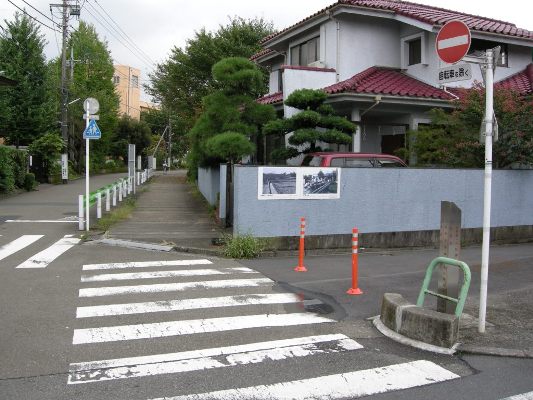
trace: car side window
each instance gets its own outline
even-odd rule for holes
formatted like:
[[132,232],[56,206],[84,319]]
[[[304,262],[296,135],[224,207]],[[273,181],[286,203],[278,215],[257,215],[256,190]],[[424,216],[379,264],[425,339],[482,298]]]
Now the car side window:
[[348,158],[347,157],[345,166],[347,167],[356,168],[364,168],[373,167],[372,163],[370,159],[356,158]]
[[375,161],[375,165],[376,167],[391,168],[403,167],[403,165],[394,160],[386,159],[376,159]]
[[331,167],[344,167],[345,165],[345,158],[341,158],[343,157],[339,158],[332,158],[330,164]]

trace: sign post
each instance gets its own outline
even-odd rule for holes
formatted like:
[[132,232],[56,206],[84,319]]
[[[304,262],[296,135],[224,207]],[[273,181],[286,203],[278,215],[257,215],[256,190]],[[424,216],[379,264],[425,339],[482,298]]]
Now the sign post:
[[488,279],[490,240],[491,193],[492,175],[492,155],[493,133],[493,90],[494,66],[495,66],[493,49],[486,50],[486,63],[481,67],[485,69],[485,85],[486,93],[485,116],[485,159],[484,182],[484,198],[483,221],[482,261],[481,264],[481,275],[480,298],[478,332],[485,333],[485,326]]
[[89,231],[89,199],[90,195],[89,188],[89,158],[90,152],[89,139],[98,139],[101,137],[101,133],[96,123],[95,119],[91,119],[91,113],[96,114],[99,110],[99,103],[96,99],[92,98],[87,98],[84,102],[84,109],[87,113],[83,116],[86,117],[86,128],[83,134],[83,138],[86,139],[86,185],[86,198],[85,196],[86,219],[85,223],[86,227],[86,231]]

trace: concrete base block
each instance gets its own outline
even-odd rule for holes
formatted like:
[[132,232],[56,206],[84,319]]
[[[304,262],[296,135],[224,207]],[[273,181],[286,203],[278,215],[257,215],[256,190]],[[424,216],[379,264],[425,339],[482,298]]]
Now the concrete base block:
[[442,313],[413,305],[408,302],[399,294],[391,293],[387,293],[383,295],[380,320],[386,327],[399,334],[412,339],[440,347],[451,348],[457,340],[459,325],[459,318],[454,315]]

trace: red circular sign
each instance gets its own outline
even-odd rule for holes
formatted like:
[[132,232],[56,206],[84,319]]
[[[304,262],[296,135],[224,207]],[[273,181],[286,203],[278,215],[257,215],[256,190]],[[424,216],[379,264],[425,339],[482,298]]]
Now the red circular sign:
[[435,46],[438,55],[441,60],[447,63],[453,64],[461,60],[467,53],[470,47],[471,41],[471,35],[469,29],[463,22],[456,20],[447,23],[441,28],[437,35]]

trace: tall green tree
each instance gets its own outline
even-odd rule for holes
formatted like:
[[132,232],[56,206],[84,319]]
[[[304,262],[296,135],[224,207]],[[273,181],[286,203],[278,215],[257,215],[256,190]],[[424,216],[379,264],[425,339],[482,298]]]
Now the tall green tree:
[[173,47],[169,59],[158,65],[155,71],[150,77],[150,83],[146,90],[165,107],[178,115],[183,121],[186,130],[190,129],[201,111],[203,98],[217,88],[217,84],[211,74],[212,67],[219,61],[227,57],[241,57],[248,58],[260,50],[260,40],[264,37],[273,32],[273,25],[261,18],[247,19],[235,17],[225,26],[220,26],[216,32],[209,32],[204,29],[199,30],[192,39],[187,40],[185,48]]
[[[74,60],[80,60],[75,62],[73,72],[73,79],[69,81],[69,100],[70,104],[68,109],[69,121],[69,147],[80,169],[83,165],[84,143],[82,136],[85,126],[85,121],[82,117],[84,113],[83,102],[88,97],[96,98],[100,104],[98,125],[102,133],[102,139],[91,141],[91,158],[95,164],[102,164],[110,151],[110,145],[114,139],[114,135],[118,120],[119,98],[113,83],[114,68],[112,58],[106,42],[100,39],[93,25],[80,21],[79,28],[71,34],[68,45],[68,53],[73,50]],[[55,74],[55,79],[59,81],[61,70],[60,60],[55,60],[52,67]]]
[[0,27],[0,70],[4,71],[5,75],[18,82],[16,86],[0,89],[0,135],[8,139],[8,143],[15,145],[29,145],[33,140],[57,127],[52,98],[49,91],[48,71],[44,54],[45,41],[38,25],[24,14],[16,13],[13,21],[4,20],[4,25]]
[[[409,134],[417,136],[414,147],[417,156],[417,165],[432,165],[463,168],[482,168],[484,164],[484,145],[480,140],[480,127],[484,115],[485,103],[485,90],[480,84],[471,89],[464,90],[457,103],[457,107],[451,114],[439,109],[432,110],[432,121],[431,125]],[[533,102],[529,99],[521,96],[509,89],[501,88],[494,88],[494,108],[499,128],[499,140],[493,144],[493,163],[496,168],[515,168],[527,165],[533,165]]]
[[263,86],[262,74],[255,64],[243,57],[233,57],[224,59],[215,64],[212,72],[214,80],[219,89],[204,98],[204,110],[189,133],[192,145],[189,160],[189,172],[195,176],[197,166],[212,166],[217,165],[221,162],[233,162],[246,155],[252,154],[255,150],[261,126],[270,120],[275,119],[275,111],[272,106],[259,104],[255,101]]
[[135,144],[137,155],[142,155],[147,156],[146,151],[151,143],[151,132],[150,128],[146,122],[136,120],[126,115],[123,115],[118,122],[115,132],[113,136],[113,141],[110,145],[110,154],[116,158],[120,157],[125,160],[128,158],[128,144]]
[[264,126],[263,131],[266,135],[274,135],[283,137],[288,134],[292,133],[288,140],[291,146],[275,150],[271,155],[273,161],[283,161],[297,156],[301,154],[327,150],[321,147],[321,143],[330,144],[350,144],[352,140],[351,135],[356,130],[356,125],[341,116],[336,115],[332,107],[324,103],[328,96],[323,90],[301,89],[291,93],[285,101],[285,105],[301,110],[300,112],[287,119],[280,119],[272,121]]

